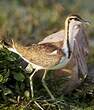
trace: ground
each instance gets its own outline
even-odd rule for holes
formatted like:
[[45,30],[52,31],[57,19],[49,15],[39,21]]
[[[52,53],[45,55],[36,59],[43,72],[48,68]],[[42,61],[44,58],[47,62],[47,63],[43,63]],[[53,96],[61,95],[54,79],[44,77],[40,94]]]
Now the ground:
[[28,73],[24,72],[24,70],[21,66],[19,62],[20,61],[20,57],[17,55],[8,51],[7,49],[2,48],[2,46],[1,45],[0,56],[0,79],[0,84],[1,82],[0,89],[0,110],[17,110],[15,109],[22,110],[40,110],[38,106],[35,104],[35,100],[44,110],[93,110],[94,108],[94,104],[93,106],[94,100],[94,76],[93,74],[94,72],[92,59],[94,55],[93,48],[91,49],[91,53],[89,57],[88,64],[89,62],[89,72],[88,76],[77,89],[74,90],[71,95],[63,96],[63,92],[64,82],[67,80],[66,77],[62,77],[58,76],[59,77],[55,78],[54,71],[50,71],[47,76],[46,81],[48,86],[56,98],[56,100],[54,101],[52,101],[43,87],[41,83],[41,78],[36,76],[34,79],[34,88],[35,98],[32,100],[31,101],[30,94],[30,90],[29,81],[28,76],[29,78],[30,73]]

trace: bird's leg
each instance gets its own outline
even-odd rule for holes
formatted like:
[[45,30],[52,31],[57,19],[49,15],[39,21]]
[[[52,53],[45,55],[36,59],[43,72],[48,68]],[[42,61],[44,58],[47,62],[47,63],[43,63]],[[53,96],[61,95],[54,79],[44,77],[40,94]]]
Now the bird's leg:
[[[30,80],[30,84],[31,92],[32,100],[34,98],[34,94],[33,87],[33,83],[32,79],[34,75],[38,70],[39,69],[35,69],[33,73],[32,73],[29,78]],[[36,105],[36,107],[37,105],[39,109],[44,110],[37,102],[35,99],[34,102]],[[30,101],[28,105],[32,102]]]
[[54,96],[52,94],[46,84],[45,80],[45,76],[46,76],[47,71],[46,69],[42,78],[42,83],[44,87],[50,96],[52,100],[55,100]]
[[30,78],[30,83],[31,93],[32,99],[34,97],[33,84],[33,83],[32,79],[34,75],[38,70],[36,68],[33,73],[30,75],[29,80]]

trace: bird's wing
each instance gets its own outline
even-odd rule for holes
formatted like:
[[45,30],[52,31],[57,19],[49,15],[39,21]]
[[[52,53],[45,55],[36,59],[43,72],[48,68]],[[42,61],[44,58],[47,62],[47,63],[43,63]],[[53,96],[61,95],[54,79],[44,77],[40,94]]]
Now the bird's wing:
[[41,66],[45,68],[49,68],[54,66],[59,63],[62,57],[65,56],[61,49],[60,49],[54,45],[53,45],[51,43],[47,43],[43,44],[35,44],[28,48],[30,49],[27,51],[30,51],[31,60],[30,58],[29,61],[37,65]]
[[[74,47],[75,47],[73,54],[73,58],[72,56],[73,59],[75,55],[75,60],[73,60],[78,68],[79,68],[82,73],[83,74],[87,74],[88,72],[86,61],[86,57],[88,54],[89,48],[88,37],[84,27],[82,27],[84,26],[80,27],[79,31],[76,36],[75,41]],[[49,43],[53,43],[53,42],[57,43],[58,41],[58,43],[64,41],[64,33],[65,35],[64,30],[62,30],[58,32],[48,36],[45,38],[40,42],[38,43],[40,44]],[[61,44],[59,47],[63,48],[62,47]]]
[[82,27],[80,27],[80,29],[75,39],[76,39],[76,40],[81,48],[82,48],[84,56],[88,55],[89,51],[89,45],[88,34],[87,34],[85,29],[82,25]]
[[64,30],[61,30],[61,31],[54,33],[46,37],[40,42],[38,43],[40,44],[49,43],[53,43],[51,42],[55,43],[53,42],[59,42],[64,40]]
[[86,31],[85,33],[85,28],[81,27],[75,39],[74,44],[74,48],[73,57],[74,55],[76,59],[75,59],[77,62],[77,64],[81,72],[85,77],[88,72],[86,60],[86,58],[88,54],[89,48],[88,37]]

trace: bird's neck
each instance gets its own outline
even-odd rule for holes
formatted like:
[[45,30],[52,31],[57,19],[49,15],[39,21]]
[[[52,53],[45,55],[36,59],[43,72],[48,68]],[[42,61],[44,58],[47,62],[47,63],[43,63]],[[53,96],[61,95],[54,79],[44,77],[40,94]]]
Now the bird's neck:
[[15,46],[14,51],[14,52],[21,56],[22,58],[22,56],[28,58],[26,59],[30,58],[30,50],[29,52],[28,47],[26,47],[19,43],[15,43],[14,48]]
[[64,44],[63,49],[67,57],[70,58],[73,50],[74,41],[73,36],[73,27],[71,26],[70,28],[69,22],[65,22],[65,33]]

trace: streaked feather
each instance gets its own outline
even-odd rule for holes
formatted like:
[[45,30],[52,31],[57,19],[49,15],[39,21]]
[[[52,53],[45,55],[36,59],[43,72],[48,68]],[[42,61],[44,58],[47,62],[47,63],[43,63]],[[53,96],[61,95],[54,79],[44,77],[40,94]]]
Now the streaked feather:
[[[87,65],[86,61],[86,57],[88,54],[89,48],[88,37],[84,27],[82,27],[84,26],[80,27],[79,31],[76,36],[74,46],[73,56],[71,60],[77,67],[77,69],[78,67],[83,75],[84,75],[88,73]],[[64,41],[64,37],[65,35],[64,30],[62,30],[58,32],[48,36],[45,38],[40,42],[38,43],[41,44],[47,43],[50,42],[48,43],[57,42]],[[62,48],[62,46],[59,47]]]

